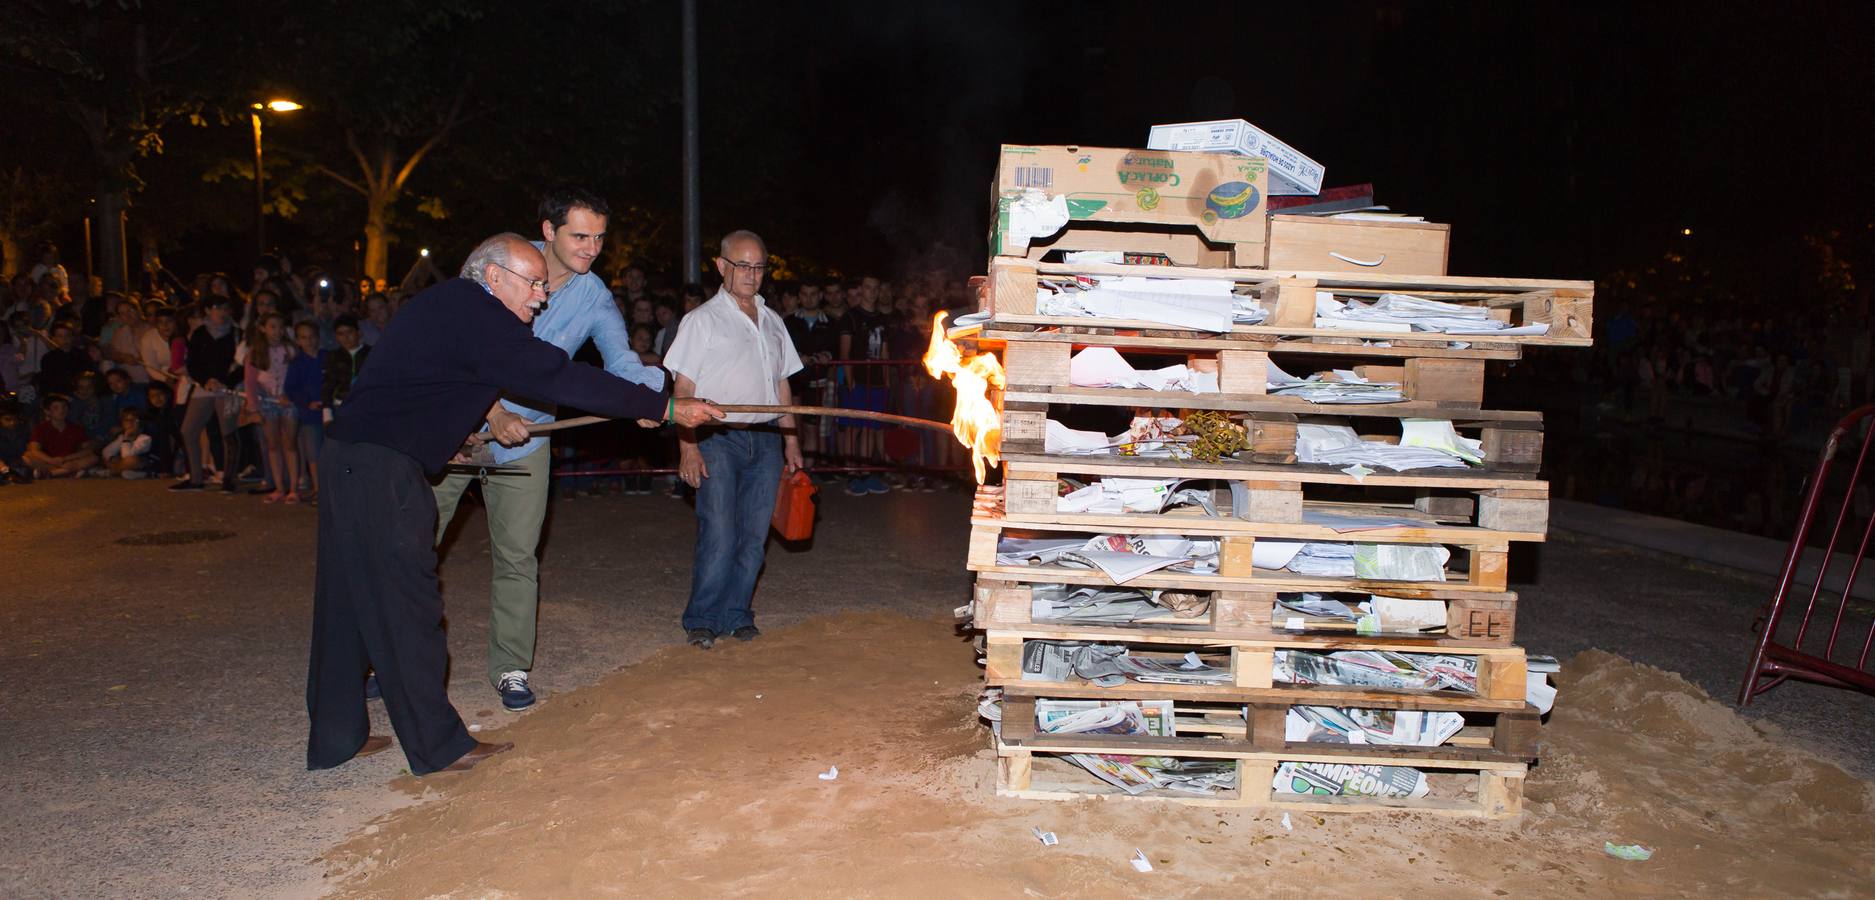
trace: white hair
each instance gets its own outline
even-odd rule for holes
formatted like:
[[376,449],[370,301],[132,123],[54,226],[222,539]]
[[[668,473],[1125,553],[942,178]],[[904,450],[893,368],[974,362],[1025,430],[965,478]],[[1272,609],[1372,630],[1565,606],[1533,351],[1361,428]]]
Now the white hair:
[[753,240],[761,248],[764,258],[767,254],[765,241],[753,231],[745,229],[739,229],[729,233],[722,238],[719,244],[719,256],[726,258],[732,245],[743,240]]
[[490,237],[478,244],[465,261],[459,273],[460,277],[467,278],[482,286],[487,287],[485,269],[492,264],[509,270],[513,261],[513,250],[516,245],[526,243],[524,238],[512,232],[505,232]]

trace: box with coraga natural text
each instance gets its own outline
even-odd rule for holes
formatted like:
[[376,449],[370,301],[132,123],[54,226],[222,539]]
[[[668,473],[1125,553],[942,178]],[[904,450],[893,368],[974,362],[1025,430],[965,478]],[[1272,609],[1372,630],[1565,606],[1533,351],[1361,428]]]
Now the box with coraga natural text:
[[1156,125],[1151,128],[1147,145],[1155,149],[1234,154],[1267,159],[1270,167],[1270,193],[1277,195],[1317,195],[1321,189],[1326,171],[1322,165],[1241,118],[1202,122]]
[[1039,258],[1049,250],[1090,251],[1163,255],[1168,262],[1184,265],[1263,266],[1266,260],[1268,167],[1262,158],[1152,150],[1059,146],[1002,145],[996,181],[995,218],[990,237],[991,255]]

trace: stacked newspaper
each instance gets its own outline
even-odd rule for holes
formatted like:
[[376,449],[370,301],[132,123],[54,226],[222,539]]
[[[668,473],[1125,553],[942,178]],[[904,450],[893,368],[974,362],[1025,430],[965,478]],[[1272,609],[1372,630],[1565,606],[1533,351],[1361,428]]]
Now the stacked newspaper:
[[1089,700],[1060,700],[1038,699],[1035,704],[1037,730],[1049,734],[1099,734],[1171,737],[1177,735],[1172,700],[1113,702]]
[[1472,656],[1357,650],[1323,652],[1296,650],[1276,650],[1273,680],[1285,683],[1366,687],[1384,690],[1417,692],[1447,690],[1473,694],[1477,692],[1478,657]]
[[1289,709],[1285,721],[1285,740],[1295,742],[1387,745],[1394,746],[1436,747],[1442,745],[1464,727],[1463,715],[1455,712],[1438,712],[1327,707],[1319,706],[1296,706]]
[[1183,391],[1195,393],[1217,393],[1219,389],[1217,372],[1200,371],[1181,363],[1153,370],[1137,370],[1115,348],[1092,346],[1077,352],[1070,360],[1069,384],[1081,387],[1147,389],[1157,391]]
[[1408,333],[1415,332],[1431,332],[1501,336],[1546,334],[1548,324],[1514,327],[1491,316],[1489,310],[1482,306],[1470,306],[1425,299],[1403,294],[1385,293],[1372,303],[1339,300],[1332,292],[1317,291],[1315,327],[1319,328]]
[[1334,370],[1330,373],[1315,373],[1306,378],[1300,378],[1284,371],[1273,362],[1268,362],[1267,392],[1272,395],[1295,397],[1317,404],[1370,404],[1401,402],[1405,399],[1399,382],[1371,382],[1352,370]]
[[1209,664],[1194,652],[1182,658],[1143,657],[1131,655],[1127,646],[1074,641],[1046,641],[1032,640],[1024,643],[1022,651],[1022,680],[1060,682],[1081,678],[1103,687],[1116,687],[1129,681],[1164,684],[1228,684],[1231,679],[1230,669]]
[[1116,584],[1124,584],[1155,571],[1172,567],[1189,574],[1212,574],[1216,572],[1219,542],[1215,540],[1194,540],[1174,535],[1132,535],[1104,534],[1090,538],[1030,538],[1002,537],[998,543],[997,564],[1019,566],[1056,566],[1099,570]]
[[1283,762],[1277,767],[1272,786],[1277,793],[1340,796],[1363,796],[1405,798],[1423,798],[1430,790],[1425,774],[1416,768],[1399,766],[1353,765],[1313,762]]
[[[1404,437],[1399,445],[1377,440],[1365,440],[1349,426],[1307,423],[1298,423],[1295,449],[1297,462],[1340,466],[1358,464],[1398,471],[1428,468],[1464,468],[1469,463],[1481,462],[1481,442],[1460,437],[1453,431],[1448,439],[1442,434],[1453,430],[1448,420],[1402,419],[1403,429],[1416,438],[1415,444],[1408,444]],[[1429,423],[1423,426],[1414,423]]]
[[1234,324],[1254,325],[1265,320],[1268,315],[1251,296],[1235,293],[1235,284],[1225,279],[1160,278],[1129,276],[1079,276],[1064,278],[1045,278],[1038,284],[1036,310],[1041,316],[1088,317],[1151,322],[1175,327],[1217,333],[1228,332]]
[[1057,512],[1095,514],[1159,513],[1169,508],[1184,506],[1198,506],[1210,517],[1215,517],[1217,513],[1209,491],[1198,488],[1180,488],[1190,480],[1117,477],[1106,477],[1061,496],[1057,502]]
[[1237,764],[1235,760],[1180,759],[1168,757],[1143,757],[1112,755],[1072,754],[1065,757],[1108,783],[1132,795],[1138,795],[1155,788],[1204,796],[1214,795],[1218,790],[1231,790],[1237,787]]
[[1181,419],[1166,417],[1137,417],[1127,432],[1110,436],[1100,432],[1071,429],[1052,419],[1046,421],[1044,451],[1051,454],[1098,456],[1125,455],[1146,458],[1185,458],[1184,446],[1197,441],[1196,435],[1176,433],[1183,423]]
[[1446,605],[1442,601],[1401,598],[1374,594],[1346,594],[1331,596],[1314,593],[1280,594],[1272,610],[1273,626],[1284,630],[1301,631],[1319,627],[1350,629],[1362,634],[1419,634],[1444,632],[1447,626]]
[[1450,551],[1441,545],[1279,541],[1258,539],[1252,547],[1253,565],[1257,568],[1272,570],[1284,569],[1299,574],[1323,577],[1356,577],[1364,579],[1394,581],[1444,581],[1444,566],[1450,557]]
[[1202,615],[1209,607],[1208,597],[1184,592],[1055,584],[1034,585],[1031,592],[1031,618],[1035,621],[1057,621],[1090,624],[1128,624],[1171,614],[1186,618]]

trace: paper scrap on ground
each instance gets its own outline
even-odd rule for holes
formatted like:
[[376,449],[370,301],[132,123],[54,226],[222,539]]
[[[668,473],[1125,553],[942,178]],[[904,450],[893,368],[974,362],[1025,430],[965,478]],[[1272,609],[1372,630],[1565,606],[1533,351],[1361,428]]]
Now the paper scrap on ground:
[[1038,827],[1033,827],[1032,831],[1036,838],[1045,846],[1054,846],[1058,844],[1058,839],[1055,833],[1051,831],[1045,832]]
[[839,775],[839,771],[837,766],[831,766],[827,772],[821,773],[818,776],[819,780],[828,781],[836,780]]
[[1288,831],[1293,831],[1294,827],[1291,821],[1290,813],[1284,812],[1281,821],[1282,826]]
[[1617,845],[1612,842],[1605,842],[1604,850],[1607,855],[1618,859],[1633,861],[1647,861],[1654,855],[1654,851],[1639,844]]
[[1136,848],[1135,855],[1131,862],[1133,867],[1138,871],[1144,873],[1153,871],[1153,867],[1141,850]]

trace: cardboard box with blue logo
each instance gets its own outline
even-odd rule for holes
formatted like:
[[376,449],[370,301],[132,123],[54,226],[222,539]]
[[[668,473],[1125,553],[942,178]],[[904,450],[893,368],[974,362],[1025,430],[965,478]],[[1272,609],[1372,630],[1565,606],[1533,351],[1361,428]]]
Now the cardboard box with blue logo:
[[[1268,162],[1261,158],[1208,153],[1090,147],[1002,145],[996,185],[997,214],[990,241],[992,255],[1037,257],[1048,249],[1142,251],[1188,245],[1221,249],[1229,255],[1228,265],[1261,267],[1266,259]],[[1166,249],[1176,262],[1188,265],[1221,263],[1181,257],[1190,255]]]

